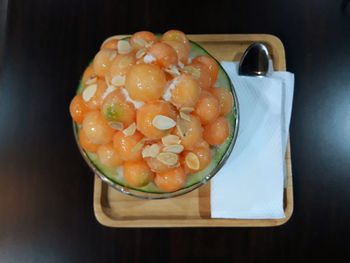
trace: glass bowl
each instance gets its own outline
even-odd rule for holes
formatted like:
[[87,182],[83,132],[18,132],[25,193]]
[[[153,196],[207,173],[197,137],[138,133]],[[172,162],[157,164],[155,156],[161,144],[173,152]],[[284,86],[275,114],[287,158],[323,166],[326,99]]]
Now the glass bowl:
[[[114,169],[107,168],[100,164],[95,154],[93,153],[87,152],[80,146],[78,135],[79,127],[73,120],[73,128],[75,139],[81,154],[93,172],[103,181],[116,190],[124,194],[144,199],[163,199],[170,198],[182,195],[192,191],[198,188],[206,183],[218,173],[225,163],[231,153],[237,139],[239,123],[239,106],[236,93],[232,83],[227,74],[218,61],[219,69],[219,74],[218,81],[223,80],[219,85],[229,90],[232,94],[234,103],[232,111],[226,117],[230,126],[230,135],[224,143],[218,147],[211,148],[213,154],[211,164],[203,170],[197,173],[188,175],[187,181],[184,187],[174,192],[163,192],[156,187],[153,182],[144,187],[138,188],[127,186],[123,179],[119,168],[112,170]],[[199,45],[190,40],[191,48],[190,56],[207,55],[215,59],[215,58],[206,51]],[[78,90],[82,88],[80,83]]]

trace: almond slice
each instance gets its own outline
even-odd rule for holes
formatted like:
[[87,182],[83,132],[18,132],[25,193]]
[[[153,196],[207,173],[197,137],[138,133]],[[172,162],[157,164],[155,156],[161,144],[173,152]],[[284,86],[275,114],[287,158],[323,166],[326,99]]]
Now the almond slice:
[[192,107],[182,107],[181,109],[180,107],[180,112],[189,113],[194,111],[194,108]]
[[133,148],[131,151],[133,153],[137,152],[138,151],[144,146],[145,140],[143,139],[141,139]]
[[198,170],[200,168],[200,164],[199,159],[197,155],[191,152],[190,152],[186,155],[185,160],[185,162],[188,167],[192,170]]
[[121,54],[126,54],[131,52],[132,51],[132,47],[131,46],[127,40],[122,40],[118,41],[118,46],[117,44],[118,52]]
[[161,140],[162,140],[163,145],[167,146],[171,145],[175,145],[180,144],[181,141],[179,136],[173,135],[168,135],[164,137],[163,136]]
[[175,153],[179,154],[180,153],[184,150],[184,146],[183,146],[180,144],[175,144],[177,145],[172,145],[166,146],[163,148],[163,152],[168,152]]
[[113,77],[111,81],[111,84],[115,86],[121,86],[125,85],[125,76],[118,75],[114,77]]
[[89,79],[85,81],[85,85],[90,85],[96,83],[97,79],[97,77],[90,77]]
[[177,154],[169,152],[163,152],[159,154],[158,154],[156,158],[161,162],[166,165],[170,167],[171,166],[173,166],[177,164],[179,159]]
[[183,69],[184,72],[189,74],[193,76],[195,79],[199,79],[201,73],[199,69],[191,66],[185,66]]
[[138,50],[135,56],[137,58],[135,59],[140,59],[141,58],[146,54],[146,50],[143,48],[139,50]]
[[162,115],[157,115],[153,118],[152,122],[153,126],[160,130],[167,130],[176,126],[176,122],[172,119],[166,116]]
[[163,70],[165,71],[173,76],[173,77],[181,75],[180,74],[180,73],[177,67],[173,65],[170,67]]
[[142,157],[144,158],[149,157],[156,158],[160,151],[160,146],[157,144],[153,144],[148,146],[147,146],[143,149],[142,153]]
[[190,122],[191,120],[190,114],[189,116],[187,113],[180,111],[180,117],[185,120]]
[[109,122],[109,125],[112,129],[120,131],[124,129],[124,127],[123,123],[119,122]]
[[88,102],[95,94],[97,90],[97,84],[92,84],[94,85],[91,85],[85,88],[82,94],[82,97],[85,102]]
[[134,38],[134,42],[139,46],[146,46],[147,42],[143,39],[139,38],[135,39]]
[[177,123],[176,125],[177,131],[179,134],[182,139],[185,135],[185,132],[181,124],[181,120],[179,116],[177,118]]
[[112,62],[117,55],[117,52],[116,51],[112,51],[114,52],[111,52],[111,54],[109,58],[110,62],[111,60]]
[[136,129],[136,123],[134,122],[130,125],[129,126],[129,127],[123,130],[123,133],[127,136],[131,136],[135,133]]

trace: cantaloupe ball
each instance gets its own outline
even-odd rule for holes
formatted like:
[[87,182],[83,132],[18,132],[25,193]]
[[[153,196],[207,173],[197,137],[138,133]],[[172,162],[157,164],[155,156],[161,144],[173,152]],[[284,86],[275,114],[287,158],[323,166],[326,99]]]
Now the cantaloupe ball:
[[162,190],[166,192],[173,192],[180,189],[184,186],[186,179],[186,175],[182,168],[180,167],[178,168],[174,168],[166,172],[161,173],[157,173],[154,181],[157,186]]
[[199,99],[201,94],[201,90],[197,81],[191,76],[187,74],[182,74],[181,76],[177,77],[174,81],[175,88],[172,90],[171,95],[171,102],[175,105],[179,107],[191,107],[195,106]]
[[195,114],[199,117],[202,124],[207,124],[215,120],[220,114],[220,106],[218,101],[216,97],[214,97],[211,93],[203,91],[205,92],[202,92],[201,96],[198,102],[195,107]]
[[138,64],[131,67],[126,77],[125,87],[127,90],[131,98],[135,100],[140,101],[146,102],[158,99],[162,96],[166,85],[166,79],[165,74],[158,66],[150,64]]
[[223,117],[219,117],[219,118],[205,126],[204,128],[203,137],[210,145],[219,145],[225,142],[229,135],[229,128],[228,121]]
[[124,178],[129,185],[133,187],[141,187],[146,185],[153,180],[155,174],[151,170],[148,166],[146,162],[143,160],[140,160],[132,162],[129,161],[125,162],[124,167]]
[[99,145],[100,144],[105,144],[109,143],[112,139],[114,132],[114,130],[110,127],[101,114],[100,111],[92,111],[87,113],[83,121],[82,126],[83,131],[86,137],[91,143]]
[[113,138],[113,147],[114,147],[121,158],[126,161],[135,161],[140,160],[142,159],[142,155],[141,155],[143,143],[142,142],[143,137],[142,134],[137,131],[132,135],[130,136],[125,135],[122,131],[116,132]]
[[97,150],[97,155],[101,163],[106,166],[110,168],[115,168],[123,164],[123,161],[119,155],[114,148],[111,142],[108,144],[99,146]]

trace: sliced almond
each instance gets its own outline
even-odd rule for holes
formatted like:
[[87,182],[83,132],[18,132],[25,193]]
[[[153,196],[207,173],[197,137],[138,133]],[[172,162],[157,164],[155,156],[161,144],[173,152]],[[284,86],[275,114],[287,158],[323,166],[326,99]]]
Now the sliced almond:
[[127,136],[131,136],[135,133],[136,129],[136,123],[134,122],[130,125],[129,126],[129,127],[123,130],[123,133]]
[[191,152],[190,152],[186,155],[185,160],[185,162],[188,167],[192,170],[198,170],[200,168],[200,164],[199,159],[197,155]]
[[112,51],[110,56],[109,59],[110,61],[115,60],[113,59],[117,56],[117,52],[116,51]]
[[175,144],[177,145],[172,145],[166,146],[163,148],[163,152],[168,152],[175,153],[179,154],[180,153],[184,150],[184,147],[180,144]]
[[194,111],[194,108],[192,107],[182,107],[181,109],[180,107],[180,112],[189,113]]
[[137,58],[135,59],[140,59],[141,58],[146,54],[146,50],[143,48],[139,50],[138,50],[135,56]]
[[137,152],[138,151],[144,146],[145,140],[143,139],[141,139],[133,148],[131,151],[133,153]]
[[158,154],[156,158],[161,162],[166,165],[168,166],[172,166],[177,164],[179,159],[177,154],[169,152],[163,152],[159,154]]
[[121,40],[118,42],[117,49],[118,47],[118,52],[121,54],[127,54],[131,52],[132,51],[132,47],[128,41],[126,40]]
[[170,67],[163,70],[165,71],[175,77],[175,76],[179,76],[180,74],[180,73],[177,67],[173,65],[173,66]]
[[135,39],[134,40],[134,44],[135,42],[138,46],[142,46],[142,47],[146,46],[147,42],[143,39],[139,38]]
[[177,130],[178,134],[179,132],[180,137],[184,137],[185,136],[185,132],[183,127],[182,127],[180,118],[178,117],[176,126]]
[[88,85],[86,86],[96,83],[97,79],[97,77],[90,77],[89,79],[85,81],[85,85]]
[[183,69],[184,72],[189,74],[193,76],[194,78],[199,79],[200,75],[201,74],[200,69],[196,68],[192,66],[185,66]]
[[92,84],[94,85],[90,85],[85,88],[82,94],[82,97],[85,102],[88,102],[95,94],[97,90],[97,84]]
[[121,86],[125,85],[125,76],[118,75],[114,77],[113,77],[111,81],[111,84],[115,86]]
[[176,126],[176,122],[172,119],[166,116],[162,115],[157,115],[153,118],[152,122],[153,126],[160,130],[167,130]]
[[180,111],[180,117],[185,120],[190,122],[191,120],[190,114],[189,116],[187,113]]
[[180,144],[181,141],[179,136],[173,135],[168,135],[164,137],[162,137],[162,143],[166,146]]
[[143,149],[142,153],[142,157],[144,158],[149,157],[156,158],[160,151],[160,146],[157,144],[153,144],[148,146],[147,146]]
[[109,122],[109,126],[113,129],[116,130],[121,131],[125,128],[124,127],[123,123],[119,122]]

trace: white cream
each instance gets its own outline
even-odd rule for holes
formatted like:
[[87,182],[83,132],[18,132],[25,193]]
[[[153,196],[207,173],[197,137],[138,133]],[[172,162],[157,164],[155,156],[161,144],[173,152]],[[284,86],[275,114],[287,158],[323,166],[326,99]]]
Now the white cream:
[[177,77],[175,78],[169,82],[168,83],[163,94],[162,98],[166,101],[170,101],[172,94],[172,90],[174,90],[179,81],[179,77]]
[[149,54],[148,54],[146,55],[145,55],[143,60],[144,60],[145,63],[149,64],[155,61],[156,61],[156,59],[153,55]]
[[143,106],[144,104],[143,102],[134,100],[129,96],[128,92],[125,88],[121,88],[121,90],[125,97],[127,101],[133,104],[136,109],[137,109]]

